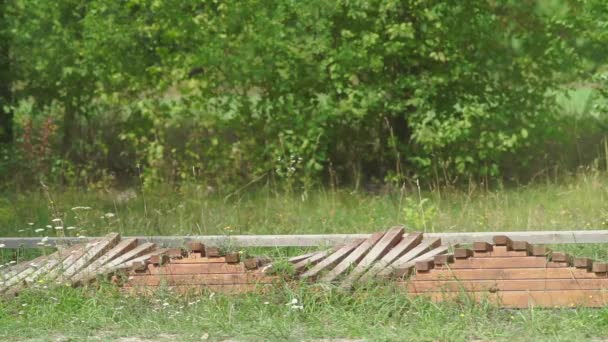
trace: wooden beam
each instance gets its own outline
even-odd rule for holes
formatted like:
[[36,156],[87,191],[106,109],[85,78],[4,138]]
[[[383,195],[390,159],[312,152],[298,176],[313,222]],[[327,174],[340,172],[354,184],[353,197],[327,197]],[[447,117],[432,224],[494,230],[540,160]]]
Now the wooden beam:
[[[309,235],[238,235],[230,236],[220,235],[198,236],[136,236],[124,238],[136,238],[144,242],[153,242],[160,246],[173,247],[182,247],[185,242],[193,240],[200,241],[208,245],[224,245],[229,242],[242,247],[314,247],[348,243],[361,238],[369,238],[371,234],[311,234]],[[532,244],[573,244],[584,243],[589,244],[608,243],[608,230],[576,230],[572,231],[527,231],[505,232],[471,232],[449,233],[426,233],[425,238],[440,238],[445,244],[470,244],[477,241],[492,242],[495,235],[503,235],[508,237],[512,240],[524,240]],[[0,237],[0,244],[4,244],[6,248],[37,247],[42,238],[38,237]],[[68,242],[75,243],[86,241],[92,238],[48,238],[47,243],[52,246]]]

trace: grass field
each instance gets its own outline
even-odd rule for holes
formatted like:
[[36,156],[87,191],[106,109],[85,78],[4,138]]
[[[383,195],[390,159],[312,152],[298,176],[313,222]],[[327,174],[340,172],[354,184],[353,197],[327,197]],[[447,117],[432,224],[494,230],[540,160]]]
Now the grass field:
[[[195,298],[178,298],[161,293],[151,298],[126,298],[109,284],[99,288],[57,288],[42,292],[31,291],[13,300],[0,301],[0,337],[4,340],[156,340],[284,341],[346,338],[379,341],[421,340],[425,341],[556,340],[603,340],[608,338],[608,309],[503,310],[487,305],[474,305],[470,303],[435,304],[422,300],[412,300],[389,285],[348,294],[329,288],[306,285],[284,287],[271,293],[234,296],[211,294]],[[557,182],[547,182],[518,188],[489,191],[472,188],[467,191],[446,190],[430,192],[416,189],[379,193],[341,191],[315,191],[305,197],[275,192],[268,189],[248,190],[239,193],[225,194],[192,185],[176,191],[170,189],[107,191],[47,190],[23,194],[5,194],[0,200],[0,233],[5,236],[99,235],[113,230],[128,234],[170,235],[188,234],[347,233],[376,231],[397,224],[405,224],[413,230],[428,231],[554,230],[567,229],[603,229],[608,223],[608,176],[599,172],[588,171]],[[608,245],[569,245],[554,247],[582,256],[608,261]],[[251,252],[283,256],[302,252],[292,249],[259,249]],[[14,256],[14,251],[0,249],[0,256],[5,263]],[[290,303],[295,299],[304,307],[294,309]]]

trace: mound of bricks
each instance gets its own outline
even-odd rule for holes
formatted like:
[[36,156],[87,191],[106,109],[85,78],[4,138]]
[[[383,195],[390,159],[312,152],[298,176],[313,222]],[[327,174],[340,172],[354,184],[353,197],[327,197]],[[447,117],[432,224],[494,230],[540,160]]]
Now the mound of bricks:
[[126,280],[123,285],[123,291],[132,294],[155,294],[162,288],[180,294],[193,293],[199,293],[210,290],[225,293],[237,293],[248,292],[262,289],[277,282],[277,277],[267,275],[261,267],[270,261],[263,258],[249,258],[241,261],[239,253],[222,254],[220,249],[216,247],[205,247],[201,242],[189,242],[187,251],[182,249],[171,249],[161,255],[136,263],[129,272]]
[[505,236],[494,236],[493,243],[475,242],[472,249],[455,249],[453,253],[420,260],[415,263],[416,274],[402,284],[412,295],[429,297],[434,301],[457,300],[464,296],[477,301],[487,300],[497,305],[508,308],[547,307],[598,307],[608,305],[608,294],[605,290],[608,286],[608,264],[595,262],[587,258],[573,258],[565,253],[551,251],[545,247],[532,245],[524,241],[513,241]]

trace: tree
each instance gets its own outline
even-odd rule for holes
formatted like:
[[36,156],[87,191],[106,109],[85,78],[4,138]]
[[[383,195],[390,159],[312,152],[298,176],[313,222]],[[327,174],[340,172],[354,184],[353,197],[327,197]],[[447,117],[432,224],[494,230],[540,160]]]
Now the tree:
[[0,144],[10,144],[13,140],[13,114],[10,107],[12,103],[11,76],[11,68],[9,48],[10,48],[10,41],[7,29],[7,21],[6,0],[0,0]]

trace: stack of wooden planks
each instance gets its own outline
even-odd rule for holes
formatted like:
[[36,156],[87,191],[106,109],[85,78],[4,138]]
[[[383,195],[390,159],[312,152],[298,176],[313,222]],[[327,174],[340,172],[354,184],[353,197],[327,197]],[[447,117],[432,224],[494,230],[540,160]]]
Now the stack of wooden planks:
[[566,253],[552,252],[544,246],[532,245],[524,241],[513,241],[505,236],[494,236],[494,244],[475,242],[472,249],[455,249],[453,253],[437,256],[416,262],[416,274],[403,283],[411,295],[431,297],[435,301],[462,299],[464,296],[476,301],[487,300],[502,307],[513,308],[526,308],[531,306],[546,307],[575,307],[579,306],[596,307],[608,304],[608,264],[595,262],[587,258],[573,258]]
[[187,246],[187,251],[182,249],[171,249],[163,255],[136,263],[129,273],[127,278],[123,285],[124,292],[131,294],[153,294],[163,289],[182,294],[197,294],[207,290],[224,293],[241,293],[262,289],[277,282],[277,277],[267,275],[261,267],[270,261],[266,258],[249,258],[241,261],[239,253],[231,253],[223,255],[218,247],[206,247],[200,242],[190,242]]
[[112,233],[87,243],[77,244],[70,246],[59,247],[57,251],[48,255],[44,255],[29,261],[20,263],[2,271],[0,275],[0,294],[11,295],[16,295],[23,289],[27,287],[47,287],[53,285],[74,285],[86,283],[94,279],[99,275],[111,274],[120,270],[129,269],[133,264],[165,253],[166,249],[158,248],[152,243],[139,244],[136,239],[129,239],[121,240],[120,235],[116,233]]
[[448,246],[442,245],[439,238],[424,239],[422,233],[406,233],[404,227],[399,226],[391,228],[387,231],[374,233],[368,239],[361,239],[345,245],[335,247],[329,250],[311,253],[292,258],[288,261],[293,263],[299,278],[314,281],[339,283],[341,287],[348,289],[359,283],[367,283],[374,279],[381,278],[402,277],[408,275],[413,269],[416,262],[444,254],[448,251]]

